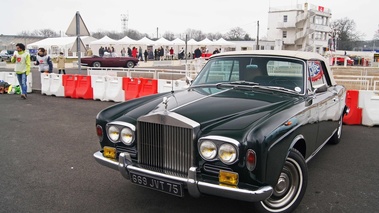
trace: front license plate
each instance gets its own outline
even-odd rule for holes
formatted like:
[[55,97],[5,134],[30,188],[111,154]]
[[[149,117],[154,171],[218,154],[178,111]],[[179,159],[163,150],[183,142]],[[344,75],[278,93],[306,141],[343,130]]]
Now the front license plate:
[[145,187],[164,192],[173,195],[181,197],[183,197],[182,184],[155,178],[150,177],[143,175],[132,173],[130,173],[132,183]]

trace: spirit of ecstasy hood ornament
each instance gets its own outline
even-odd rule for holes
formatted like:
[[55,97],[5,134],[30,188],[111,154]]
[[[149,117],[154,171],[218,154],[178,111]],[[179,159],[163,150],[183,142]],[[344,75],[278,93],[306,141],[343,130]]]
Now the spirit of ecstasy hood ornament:
[[168,102],[170,98],[166,97],[163,97],[163,101],[162,102],[165,106],[165,110],[167,110]]

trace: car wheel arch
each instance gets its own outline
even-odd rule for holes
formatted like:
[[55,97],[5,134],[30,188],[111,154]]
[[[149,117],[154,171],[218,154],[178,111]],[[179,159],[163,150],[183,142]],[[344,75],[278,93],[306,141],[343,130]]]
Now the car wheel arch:
[[[305,159],[306,153],[306,142],[304,136],[300,134],[301,135],[296,135],[291,141],[290,139],[291,142],[286,145],[283,144],[284,147],[279,148],[279,152],[281,150],[282,154],[278,154],[278,151],[275,151],[276,146],[275,145],[268,150],[266,162],[266,169],[263,182],[264,181],[271,185],[275,185],[277,182],[277,178],[279,178],[280,172],[282,168],[292,149],[296,149]],[[283,153],[284,148],[288,152],[284,153]]]

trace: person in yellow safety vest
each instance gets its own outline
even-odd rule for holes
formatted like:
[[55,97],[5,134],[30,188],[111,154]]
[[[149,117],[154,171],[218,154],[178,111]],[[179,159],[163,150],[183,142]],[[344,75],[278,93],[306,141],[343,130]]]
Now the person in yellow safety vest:
[[11,60],[12,63],[15,63],[15,66],[14,71],[16,72],[19,84],[21,88],[21,97],[22,99],[26,99],[27,95],[27,77],[30,73],[30,55],[29,53],[25,51],[25,45],[21,43],[17,43],[16,46],[16,50]]

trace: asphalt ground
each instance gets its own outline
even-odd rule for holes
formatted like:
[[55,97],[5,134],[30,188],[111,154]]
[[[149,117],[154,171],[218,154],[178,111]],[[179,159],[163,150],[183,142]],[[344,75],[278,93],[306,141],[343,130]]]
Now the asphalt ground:
[[[25,101],[18,95],[0,95],[0,212],[100,212],[203,212],[252,212],[250,203],[216,197],[206,196],[199,198],[185,197],[181,199],[170,195],[136,186],[123,178],[120,173],[100,165],[93,158],[92,154],[100,149],[95,129],[95,117],[100,110],[116,103],[46,96],[34,91]],[[326,145],[308,164],[309,179],[306,194],[296,212],[344,212],[353,213],[379,212],[379,172],[378,161],[379,146],[378,141],[379,127],[353,126],[343,125],[341,144],[335,145]]]

